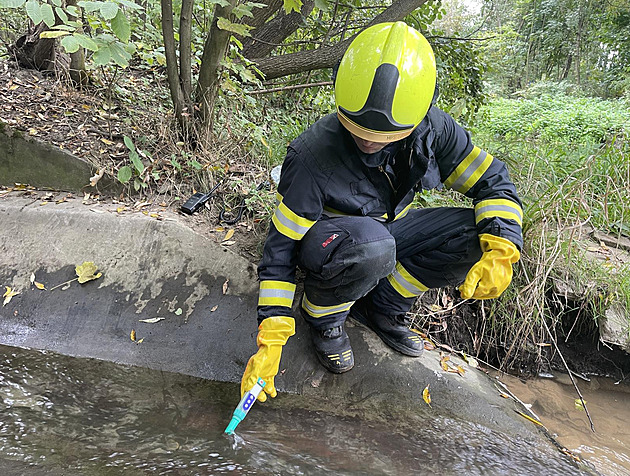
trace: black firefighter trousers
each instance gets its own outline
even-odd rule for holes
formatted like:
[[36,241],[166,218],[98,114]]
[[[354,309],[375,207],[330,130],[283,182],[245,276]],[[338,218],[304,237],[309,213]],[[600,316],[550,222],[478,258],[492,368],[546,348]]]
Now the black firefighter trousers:
[[[309,324],[319,330],[342,325],[353,302],[367,295],[375,309],[382,314],[397,315],[407,312],[424,289],[461,285],[469,269],[479,260],[482,254],[479,243],[473,210],[462,208],[428,208],[411,210],[404,218],[388,223],[382,223],[368,217],[347,216],[321,219],[302,238],[298,261],[300,268],[306,272],[302,302],[302,313]],[[404,277],[415,285],[409,286]]]

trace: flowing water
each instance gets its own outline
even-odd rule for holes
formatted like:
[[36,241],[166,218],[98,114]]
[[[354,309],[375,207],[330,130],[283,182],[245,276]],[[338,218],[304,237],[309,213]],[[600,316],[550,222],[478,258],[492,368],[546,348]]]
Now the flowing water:
[[238,385],[213,383],[189,377],[85,359],[74,359],[51,353],[0,346],[0,475],[133,475],[156,474],[182,475],[231,474],[372,474],[509,475],[516,474],[559,475],[584,474],[551,447],[509,437],[482,426],[443,417],[413,421],[386,421],[339,414],[340,402],[321,400],[315,405],[303,397],[282,394],[270,404],[257,404],[238,428],[236,438],[222,435],[238,399]]
[[524,382],[514,377],[504,376],[500,378],[517,397],[525,403],[532,405],[532,409],[555,438],[568,449],[588,461],[602,474],[613,476],[630,476],[630,386],[604,378],[591,377],[589,383],[576,377],[575,381],[584,400],[595,430],[593,433],[588,417],[579,400],[579,396],[568,376],[560,374],[553,378],[543,378]]

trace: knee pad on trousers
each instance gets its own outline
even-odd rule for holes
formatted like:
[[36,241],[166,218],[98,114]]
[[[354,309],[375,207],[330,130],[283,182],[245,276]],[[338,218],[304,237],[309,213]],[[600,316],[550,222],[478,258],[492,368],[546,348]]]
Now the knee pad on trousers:
[[375,287],[380,280],[391,273],[395,267],[396,261],[396,253],[395,240],[390,238],[371,242],[356,244],[344,250],[339,254],[338,259],[342,260],[345,268],[340,283],[334,294],[341,300],[346,301],[359,299]]

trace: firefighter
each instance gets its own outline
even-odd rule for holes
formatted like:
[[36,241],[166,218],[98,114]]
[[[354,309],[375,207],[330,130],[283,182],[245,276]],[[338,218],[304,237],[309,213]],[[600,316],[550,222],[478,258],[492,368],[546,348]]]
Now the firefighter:
[[[407,313],[416,299],[429,289],[457,285],[463,298],[486,299],[498,297],[512,281],[512,264],[519,260],[522,243],[522,207],[514,185],[510,179],[505,164],[472,143],[469,135],[453,118],[433,105],[436,94],[436,70],[434,54],[427,40],[417,31],[402,22],[376,24],[357,35],[342,58],[335,80],[336,113],[324,116],[289,145],[278,188],[276,208],[258,269],[260,284],[258,308],[258,352],[249,360],[241,384],[241,394],[252,388],[258,376],[268,382],[258,400],[276,396],[274,378],[277,373],[283,345],[294,332],[293,304],[297,266],[306,272],[299,310],[309,326],[315,352],[323,367],[336,374],[351,370],[354,364],[354,354],[344,324],[348,316],[372,329],[387,345],[406,356],[421,356],[425,345],[420,337],[410,330]],[[472,199],[473,208],[412,208],[415,193],[436,188],[454,189]]]

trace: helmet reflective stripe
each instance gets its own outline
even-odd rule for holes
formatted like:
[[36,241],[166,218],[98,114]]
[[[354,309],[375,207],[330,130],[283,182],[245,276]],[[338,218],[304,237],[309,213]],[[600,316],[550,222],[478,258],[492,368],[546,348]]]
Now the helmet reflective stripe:
[[340,64],[335,83],[335,96],[339,120],[349,131],[363,139],[376,142],[390,142],[407,137],[426,115],[435,91],[436,70],[433,52],[427,40],[417,31],[402,22],[377,24],[364,30],[351,43]]

